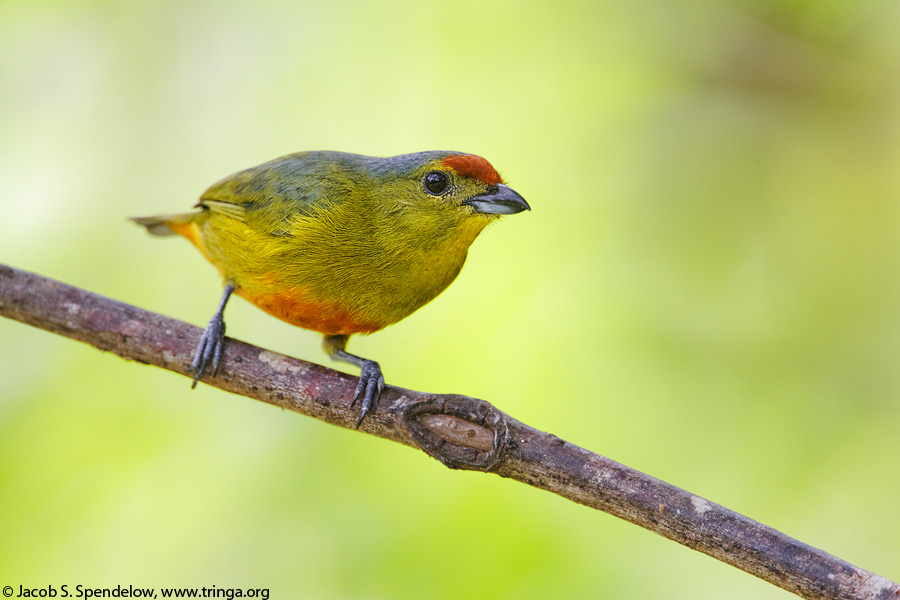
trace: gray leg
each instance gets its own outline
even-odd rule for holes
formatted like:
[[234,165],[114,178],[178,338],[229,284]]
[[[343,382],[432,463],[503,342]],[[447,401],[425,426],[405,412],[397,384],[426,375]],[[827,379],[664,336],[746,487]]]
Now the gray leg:
[[220,303],[215,313],[209,322],[199,341],[191,367],[194,372],[193,382],[191,388],[195,388],[207,367],[211,364],[212,368],[212,374],[216,375],[224,343],[225,327],[223,316],[224,309],[235,288],[234,284],[226,284]]
[[326,335],[323,342],[323,348],[333,360],[344,362],[358,366],[361,370],[359,383],[351,406],[355,405],[359,400],[360,404],[360,412],[355,425],[357,429],[367,413],[376,406],[384,386],[385,382],[380,366],[377,362],[348,353],[345,349],[350,335]]

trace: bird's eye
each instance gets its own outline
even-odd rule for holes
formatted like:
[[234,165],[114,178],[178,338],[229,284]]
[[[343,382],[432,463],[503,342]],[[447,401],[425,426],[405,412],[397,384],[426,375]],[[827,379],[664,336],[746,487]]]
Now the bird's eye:
[[435,170],[427,173],[424,178],[423,183],[425,189],[428,193],[436,196],[444,194],[448,189],[450,185],[450,177],[444,172]]

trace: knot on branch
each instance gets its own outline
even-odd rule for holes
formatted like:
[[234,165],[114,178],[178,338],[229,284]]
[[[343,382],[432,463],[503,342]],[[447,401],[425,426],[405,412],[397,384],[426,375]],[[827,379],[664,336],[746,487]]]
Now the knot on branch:
[[399,416],[404,428],[421,449],[450,468],[484,471],[490,471],[499,463],[507,445],[508,429],[505,415],[484,401],[464,396],[452,395],[427,395],[405,406]]

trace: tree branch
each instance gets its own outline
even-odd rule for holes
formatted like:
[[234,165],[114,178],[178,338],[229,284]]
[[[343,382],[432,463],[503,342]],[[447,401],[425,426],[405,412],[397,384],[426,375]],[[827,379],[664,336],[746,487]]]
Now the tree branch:
[[[624,519],[736,567],[805,598],[900,600],[900,585],[791,538],[771,528],[669,484],[523,424],[481,400],[463,396],[428,394],[387,386],[377,409],[362,422],[361,431],[420,449],[452,468],[486,471],[514,479]],[[161,367],[190,377],[189,368],[200,328],[33,274],[0,264],[0,315],[75,339],[134,361]],[[204,376],[203,383],[352,429],[356,411],[349,406],[358,378],[266,350],[229,338],[217,376]]]

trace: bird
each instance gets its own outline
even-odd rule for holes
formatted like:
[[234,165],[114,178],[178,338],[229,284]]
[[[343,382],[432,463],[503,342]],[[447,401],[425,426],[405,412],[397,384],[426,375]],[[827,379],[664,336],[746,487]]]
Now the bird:
[[350,335],[374,333],[405,318],[439,295],[459,275],[470,246],[485,227],[501,216],[532,210],[524,198],[505,183],[490,162],[478,155],[454,151],[425,151],[383,158],[335,151],[308,151],[290,154],[228,176],[205,190],[191,212],[130,218],[156,236],[180,235],[190,241],[221,274],[225,288],[216,310],[202,334],[191,365],[193,388],[209,368],[214,376],[221,360],[225,332],[224,309],[233,293],[287,323],[324,334],[323,347],[331,359],[360,367],[360,379],[350,406],[361,405],[354,426],[358,428],[367,414],[375,408],[386,383],[379,363],[346,351]]

